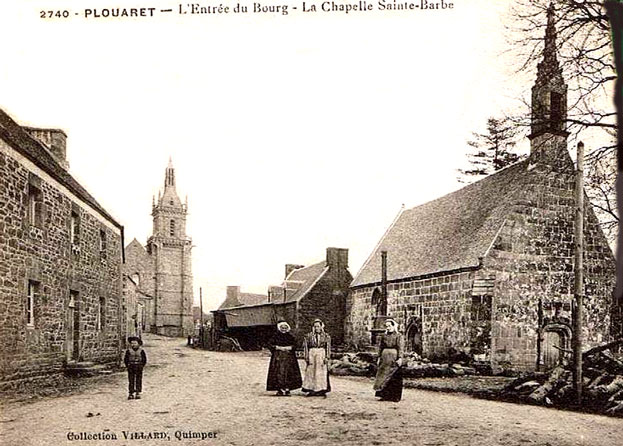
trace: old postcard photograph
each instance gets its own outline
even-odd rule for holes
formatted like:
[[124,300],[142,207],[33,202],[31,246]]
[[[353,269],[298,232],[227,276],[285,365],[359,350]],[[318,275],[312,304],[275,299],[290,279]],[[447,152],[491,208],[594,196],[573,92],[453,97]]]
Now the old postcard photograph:
[[602,2],[561,0],[292,0],[233,0],[188,2],[168,0],[4,0],[0,5],[0,367],[0,445],[415,445],[615,445],[623,442],[623,299],[616,292],[616,241],[618,236],[615,71],[609,15]]

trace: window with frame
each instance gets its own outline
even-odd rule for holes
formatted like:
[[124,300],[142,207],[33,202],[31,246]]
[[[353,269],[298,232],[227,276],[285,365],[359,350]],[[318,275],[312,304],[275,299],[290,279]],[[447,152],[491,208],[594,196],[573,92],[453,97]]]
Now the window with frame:
[[99,301],[99,309],[98,318],[97,329],[101,331],[104,327],[106,323],[106,301],[105,297],[100,296]]
[[79,292],[74,290],[70,290],[70,294],[69,307],[76,308],[77,308],[79,301]]
[[29,280],[28,283],[27,293],[26,310],[26,321],[27,327],[35,328],[35,308],[36,300],[38,295],[39,287],[39,283],[33,280]]
[[107,257],[106,256],[107,242],[106,236],[106,232],[105,231],[101,229],[100,232],[100,240],[99,244],[100,256],[103,258]]
[[169,231],[171,237],[175,236],[175,220],[170,220]]
[[78,213],[72,210],[71,215],[71,227],[70,232],[71,244],[75,246],[79,245],[80,222],[80,219]]
[[558,128],[561,122],[562,118],[562,109],[563,103],[562,105],[563,98],[561,94],[556,92],[551,92],[550,101],[550,118],[551,124],[553,128]]
[[32,184],[28,184],[28,223],[33,226],[41,228],[43,224],[43,207],[42,194],[40,189]]
[[472,306],[471,311],[472,321],[481,321],[479,322],[489,321],[491,317],[491,307],[492,303],[491,296],[472,296]]

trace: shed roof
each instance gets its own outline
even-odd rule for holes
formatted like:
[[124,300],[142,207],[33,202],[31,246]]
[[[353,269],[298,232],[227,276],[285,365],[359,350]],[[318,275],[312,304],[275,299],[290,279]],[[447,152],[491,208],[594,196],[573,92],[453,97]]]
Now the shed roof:
[[276,321],[274,308],[272,304],[267,304],[265,305],[247,306],[228,309],[224,311],[228,327],[237,327],[260,326],[273,325]]

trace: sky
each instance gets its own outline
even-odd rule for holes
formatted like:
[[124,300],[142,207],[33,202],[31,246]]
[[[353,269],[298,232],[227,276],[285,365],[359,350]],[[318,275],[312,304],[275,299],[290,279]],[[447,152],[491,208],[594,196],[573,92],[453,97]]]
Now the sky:
[[[487,118],[519,107],[519,98],[528,96],[534,79],[515,72],[516,63],[507,52],[508,3],[485,0],[455,0],[453,10],[373,11],[362,13],[302,13],[300,2],[265,1],[261,4],[299,6],[287,14],[178,15],[178,2],[155,0],[147,5],[174,11],[152,17],[106,19],[84,18],[84,10],[116,6],[105,0],[3,1],[0,5],[0,32],[4,41],[0,71],[0,106],[22,125],[64,129],[68,136],[67,153],[71,173],[124,226],[127,244],[135,237],[143,244],[151,233],[151,202],[163,186],[165,169],[171,156],[181,199],[188,195],[189,211],[187,230],[193,241],[193,269],[196,304],[201,286],[205,309],[215,309],[224,298],[226,285],[240,285],[243,291],[265,293],[269,285],[281,283],[286,262],[307,265],[324,260],[327,246],[348,248],[350,272],[355,275],[403,205],[411,208],[462,187],[457,180],[457,168],[466,167],[467,142],[475,131],[484,131]],[[42,8],[71,11],[68,18],[41,18]],[[127,8],[146,5],[131,0],[117,3]]]

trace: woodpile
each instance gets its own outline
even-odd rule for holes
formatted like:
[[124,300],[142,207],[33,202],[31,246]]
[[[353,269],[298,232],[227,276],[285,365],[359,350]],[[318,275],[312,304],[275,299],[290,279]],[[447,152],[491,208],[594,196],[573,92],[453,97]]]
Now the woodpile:
[[226,352],[230,352],[243,351],[237,339],[233,338],[234,337],[221,336],[217,344],[217,351]]
[[[614,356],[610,349],[623,343],[623,338],[591,349],[583,353],[582,376],[583,374],[582,408],[602,413],[623,416],[623,361]],[[502,396],[536,404],[560,407],[572,407],[577,405],[577,398],[573,383],[573,364],[567,361],[548,372],[538,372],[526,374],[509,384],[502,392]]]
[[335,358],[330,360],[329,365],[329,372],[334,375],[345,376],[373,376],[376,372],[376,354],[365,352],[358,353],[344,353]]
[[[477,374],[476,369],[458,363],[452,364],[443,364],[431,363],[429,360],[421,358],[417,353],[409,353],[404,356],[402,371],[404,377],[411,378],[434,377],[451,377]],[[329,366],[330,373],[335,375],[368,376],[375,376],[377,368],[377,353],[361,352],[359,353],[347,353],[333,354]]]

